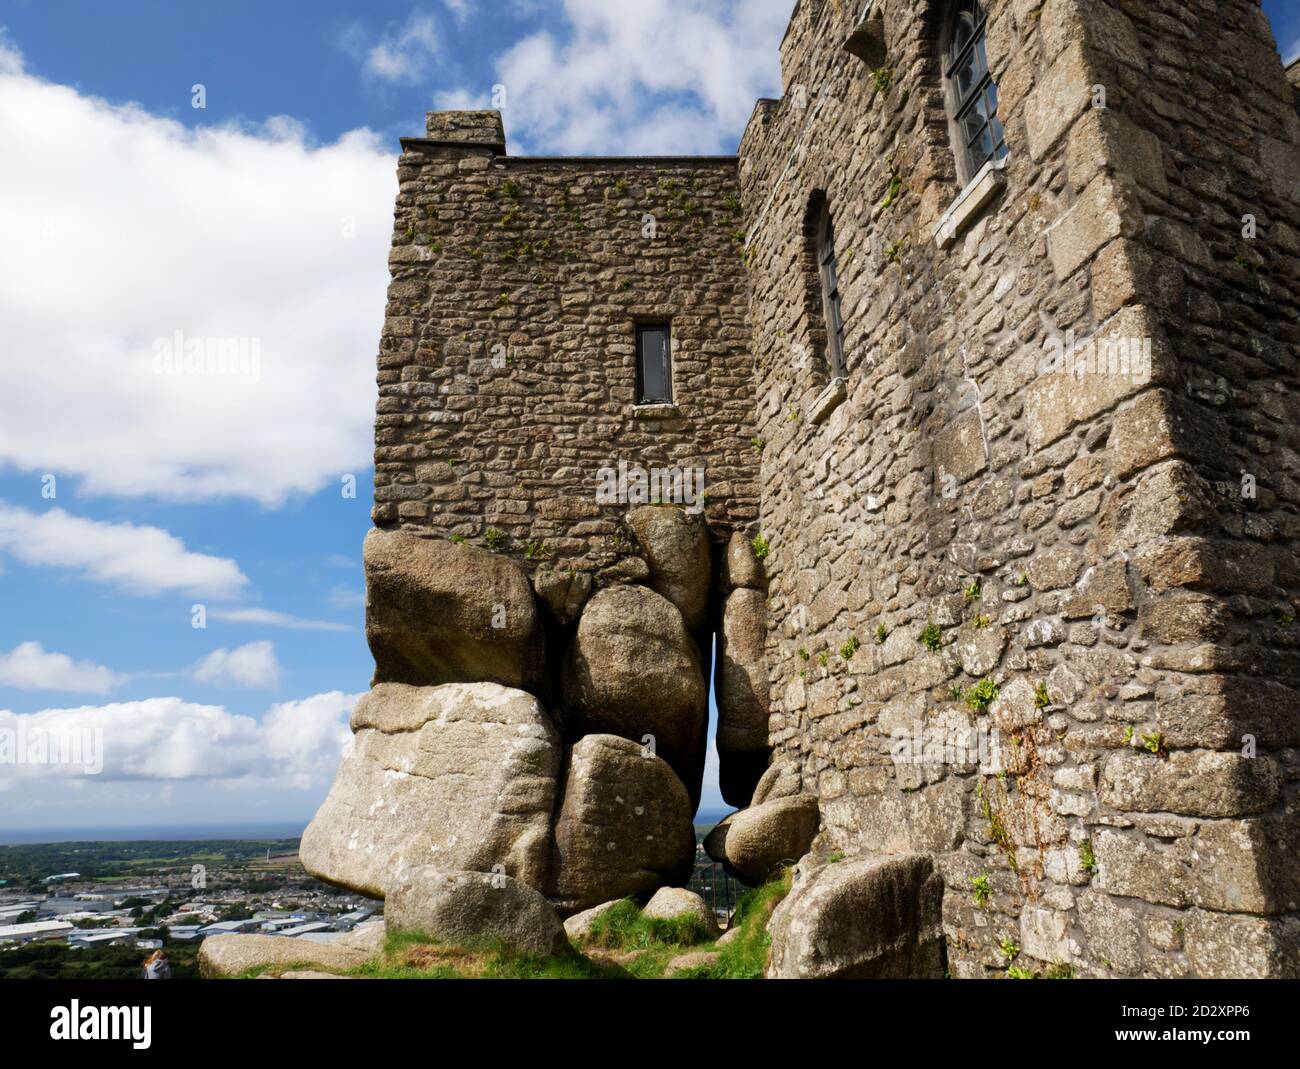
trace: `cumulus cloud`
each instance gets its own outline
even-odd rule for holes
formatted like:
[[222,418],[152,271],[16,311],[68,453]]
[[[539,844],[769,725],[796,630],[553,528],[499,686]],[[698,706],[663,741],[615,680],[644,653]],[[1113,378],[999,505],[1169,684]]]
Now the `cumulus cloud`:
[[[92,581],[111,584],[136,594],[154,594],[176,591],[218,598],[236,597],[248,584],[248,580],[233,560],[190,552],[182,541],[161,528],[88,520],[55,507],[39,514],[0,501],[0,552],[6,552],[26,565],[74,569]],[[5,363],[0,360],[0,380],[5,375]],[[0,411],[7,403],[0,391]],[[0,438],[5,433],[0,419]]]
[[242,496],[271,506],[369,467],[375,389],[373,363],[383,315],[395,180],[394,149],[367,130],[352,131],[331,144],[314,145],[298,122],[276,118],[257,128],[209,127],[192,130],[131,105],[117,106],[27,73],[14,46],[0,42],[0,282],[0,466],[80,477],[89,492],[191,500]]
[[83,693],[104,693],[125,682],[127,677],[88,661],[74,661],[64,654],[45,651],[40,642],[28,641],[20,644],[7,653],[0,652],[0,684],[24,690],[53,690]]
[[[391,23],[376,40],[372,38],[360,23],[353,24],[343,35],[343,49],[361,60],[364,73],[380,81],[395,84],[414,84],[432,72],[434,60],[442,48],[434,17],[419,10],[413,10],[404,23]],[[449,7],[462,19],[465,10],[463,4],[451,3]]]
[[[343,632],[353,630],[350,626],[334,622],[301,618],[290,614],[255,607],[229,610],[214,609],[209,615],[214,619],[227,622],[284,628],[294,630]],[[336,604],[332,594],[329,599],[332,604]]]
[[[173,697],[18,714],[0,709],[0,749],[9,748],[0,766],[0,781],[43,779],[98,782],[125,781],[260,781],[303,788],[328,784],[349,737],[348,717],[359,695],[330,692],[272,706],[261,719],[233,713],[220,706],[196,704]],[[84,764],[32,760],[33,755],[73,752],[66,740],[78,740],[83,756],[90,754],[101,769],[88,777]]]
[[[776,46],[790,16],[791,0],[645,0],[636,4],[612,4],[604,0],[566,0],[562,11],[567,24],[563,37],[542,30],[521,40],[497,59],[495,80],[507,89],[504,113],[508,134],[521,151],[569,154],[654,154],[731,153],[758,97],[773,95],[780,85]],[[460,88],[439,97],[441,108],[482,97],[482,90]]]
[[273,689],[278,685],[280,669],[273,645],[270,641],[257,641],[233,649],[219,648],[202,659],[192,670],[191,674],[196,681],[219,686],[235,686],[259,689]]

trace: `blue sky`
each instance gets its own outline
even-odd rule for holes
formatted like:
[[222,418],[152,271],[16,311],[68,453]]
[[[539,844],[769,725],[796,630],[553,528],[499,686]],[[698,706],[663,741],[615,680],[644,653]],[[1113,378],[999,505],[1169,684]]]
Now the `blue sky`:
[[[483,105],[504,86],[507,132],[516,153],[732,152],[756,97],[778,93],[777,49],[791,0],[646,0],[635,5],[592,0],[256,3],[2,1],[0,5],[0,235],[0,725],[107,725],[105,769],[98,777],[0,765],[0,827],[21,828],[309,819],[331,781],[351,701],[367,686],[372,665],[362,635],[360,544],[369,524],[374,355],[382,319],[398,136],[419,134],[428,108]],[[231,338],[243,360],[233,373],[171,374],[170,353],[187,339]],[[1283,53],[1300,53],[1300,4],[1267,0]],[[206,627],[192,627],[195,605],[205,607]]]

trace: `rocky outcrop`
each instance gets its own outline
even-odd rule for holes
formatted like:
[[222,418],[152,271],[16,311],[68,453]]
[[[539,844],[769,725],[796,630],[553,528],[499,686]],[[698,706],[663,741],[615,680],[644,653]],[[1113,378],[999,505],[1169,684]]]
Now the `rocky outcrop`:
[[590,573],[580,572],[542,565],[534,573],[532,582],[537,595],[548,607],[559,624],[567,625],[577,618],[591,593],[593,584]]
[[564,929],[552,905],[536,889],[502,874],[442,870],[434,866],[410,869],[391,884],[385,905],[385,923],[389,932],[420,932],[441,943],[470,947],[487,941],[514,953],[545,957],[559,952],[568,944]]
[[710,589],[711,555],[708,528],[702,515],[689,513],[676,506],[649,505],[630,510],[626,519],[645,555],[649,568],[649,585],[678,608],[689,632],[699,634],[706,624]]
[[638,744],[613,735],[589,735],[571,747],[567,757],[561,804],[554,824],[552,878],[548,895],[564,915],[571,914],[617,898],[647,894],[667,883],[683,882],[689,873],[695,847],[691,804],[686,789],[668,764]]
[[329,795],[304,834],[299,854],[310,874],[366,895],[383,897],[388,883],[415,868],[434,863],[445,869],[489,871],[499,865],[505,873],[539,889],[545,884],[550,847],[550,824],[561,760],[561,741],[535,697],[490,682],[423,687],[381,683],[359,701],[352,714],[353,741],[345,753]]
[[676,607],[664,597],[642,586],[614,586],[600,591],[585,605],[564,673],[565,731],[570,740],[597,733],[613,734],[641,743],[645,735],[654,736],[654,750],[685,779],[697,778],[703,761],[704,730],[707,719],[707,693],[695,646]]
[[642,916],[653,919],[670,920],[689,916],[698,922],[701,934],[708,940],[716,939],[720,932],[715,914],[700,895],[681,887],[661,887],[650,899],[642,909]]
[[742,532],[736,531],[730,536],[724,557],[720,585],[722,591],[725,595],[737,588],[748,588],[760,591],[766,591],[766,581],[763,564],[754,555],[751,539]]
[[367,584],[366,635],[376,664],[375,681],[425,686],[458,682],[494,682],[505,686],[535,691],[541,679],[542,641],[537,610],[529,580],[512,560],[475,546],[419,537],[405,532],[374,529],[366,537],[363,554]]
[[582,911],[569,917],[563,922],[566,935],[575,945],[591,938],[598,921],[625,899],[616,899]]
[[736,812],[712,829],[702,845],[710,857],[722,863],[735,877],[752,884],[760,884],[773,877],[785,866],[796,862],[808,851],[818,831],[819,815],[817,797],[807,794],[797,794],[792,796],[772,799]]
[[359,966],[373,956],[372,952],[364,948],[333,943],[318,943],[285,936],[247,934],[210,936],[201,943],[197,957],[200,974],[203,978],[236,978],[253,970],[291,965],[315,965],[325,969],[344,970]]
[[790,893],[776,908],[769,923],[771,949],[767,976],[774,978],[841,978],[864,979],[943,978],[945,967],[941,914],[943,885],[928,856],[914,854],[798,867]]
[[739,587],[727,595],[718,640],[718,656],[715,675],[715,691],[718,714],[716,741],[720,762],[720,778],[724,797],[730,804],[743,805],[750,797],[766,765],[770,752],[768,733],[768,681],[765,655],[766,621],[765,594],[749,587]]

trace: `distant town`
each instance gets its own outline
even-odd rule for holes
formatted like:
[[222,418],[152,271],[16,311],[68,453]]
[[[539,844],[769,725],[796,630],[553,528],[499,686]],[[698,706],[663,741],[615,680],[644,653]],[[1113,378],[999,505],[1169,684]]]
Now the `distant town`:
[[[144,958],[158,950],[167,955],[176,979],[197,976],[193,958],[202,939],[216,934],[272,934],[316,942],[331,942],[365,922],[382,918],[383,903],[328,885],[308,875],[298,860],[298,838],[266,840],[156,840],[0,845],[0,979],[49,978],[123,979],[139,976]],[[711,824],[697,825],[696,869],[689,886],[705,897],[725,925],[741,889],[704,855],[698,844]]]

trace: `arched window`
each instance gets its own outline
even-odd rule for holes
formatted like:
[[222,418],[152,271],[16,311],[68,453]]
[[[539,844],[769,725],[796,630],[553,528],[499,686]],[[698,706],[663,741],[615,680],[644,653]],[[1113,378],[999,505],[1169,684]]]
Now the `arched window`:
[[969,182],[988,161],[1001,159],[1007,155],[1003,127],[997,115],[997,88],[989,71],[985,47],[986,15],[977,0],[957,0],[948,33],[944,64],[945,85],[959,176],[963,184]]
[[834,239],[834,228],[828,205],[823,199],[816,225],[816,252],[827,340],[827,361],[832,379],[844,377],[843,341],[844,333]]

